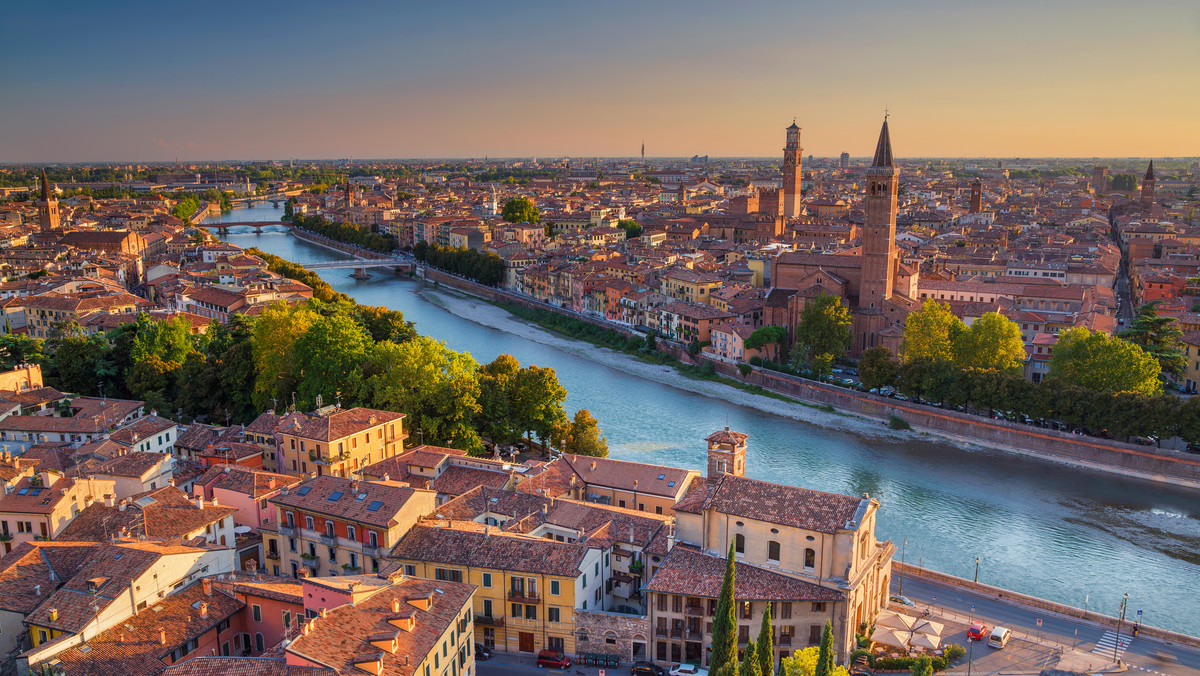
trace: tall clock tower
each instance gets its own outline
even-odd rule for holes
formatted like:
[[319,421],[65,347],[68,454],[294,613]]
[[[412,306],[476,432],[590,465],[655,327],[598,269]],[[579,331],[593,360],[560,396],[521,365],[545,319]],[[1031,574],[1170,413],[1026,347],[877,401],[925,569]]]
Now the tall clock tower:
[[783,210],[783,215],[789,219],[800,216],[801,202],[802,149],[800,142],[800,129],[793,120],[793,124],[786,129],[786,144],[784,149],[783,166],[783,179],[782,196],[784,201]]

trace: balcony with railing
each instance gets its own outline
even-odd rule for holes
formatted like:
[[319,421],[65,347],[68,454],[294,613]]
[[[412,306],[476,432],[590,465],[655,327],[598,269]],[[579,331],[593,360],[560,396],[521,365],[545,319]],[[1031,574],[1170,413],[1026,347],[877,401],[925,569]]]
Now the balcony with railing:
[[505,619],[504,616],[488,615],[480,615],[476,614],[474,620],[476,625],[492,627],[503,627],[505,623]]
[[777,641],[777,645],[782,646],[788,646],[792,645],[793,637],[790,635],[780,635]]
[[685,611],[688,616],[702,617],[704,614],[704,609],[700,606],[696,606],[690,605],[685,607]]
[[290,526],[280,523],[278,527],[278,532],[282,535],[292,537],[296,536],[297,530],[294,526]]
[[329,546],[334,547],[338,546],[338,537],[326,534],[320,534],[319,537],[320,542],[325,545]]
[[528,590],[512,589],[508,596],[508,600],[515,603],[536,604],[540,602],[540,598],[537,591]]

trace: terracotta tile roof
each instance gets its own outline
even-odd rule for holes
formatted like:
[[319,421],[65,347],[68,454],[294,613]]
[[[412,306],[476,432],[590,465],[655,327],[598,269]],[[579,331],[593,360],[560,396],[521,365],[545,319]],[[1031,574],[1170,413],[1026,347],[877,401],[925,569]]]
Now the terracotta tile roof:
[[505,485],[509,480],[509,476],[506,472],[466,466],[452,465],[444,469],[439,476],[428,483],[428,488],[441,494],[455,496],[460,495],[476,487],[483,486],[499,488]]
[[426,524],[416,524],[392,550],[391,558],[516,572],[539,573],[569,577],[575,577],[581,573],[579,568],[589,547],[581,543],[567,543],[536,537],[506,533],[494,528],[486,531],[473,521],[455,522],[451,528]]
[[[724,558],[703,554],[684,545],[676,545],[667,555],[646,587],[649,592],[693,595],[708,598],[718,598],[727,564]],[[739,600],[771,600],[836,601],[842,598],[837,591],[745,563],[735,562],[735,597]]]
[[743,433],[731,431],[727,428],[710,434],[705,440],[711,443],[740,444],[747,440],[749,435]]
[[652,495],[674,498],[682,494],[696,471],[658,465],[584,456],[565,454],[551,463],[552,465],[561,461],[571,467],[583,483]]
[[45,601],[63,580],[68,580],[78,572],[86,562],[96,555],[99,546],[88,543],[27,542],[19,544],[0,560],[0,608],[28,615],[41,603]]
[[161,433],[176,427],[176,422],[155,415],[147,415],[128,424],[110,434],[109,439],[133,446],[136,442]]
[[[213,630],[218,624],[239,612],[245,604],[224,593],[215,590],[210,596],[204,593],[200,580],[190,586],[163,599],[150,608],[89,639],[83,644],[66,650],[56,655],[67,674],[74,676],[111,676],[118,674],[133,676],[153,676],[161,673],[167,666],[166,660],[174,649]],[[201,616],[200,603],[207,604],[206,616]]]
[[407,417],[402,413],[362,408],[354,408],[320,416],[309,416],[302,414],[292,414],[280,423],[279,432],[323,442],[340,439],[356,433],[360,433],[379,425]]
[[857,526],[850,525],[866,498],[861,498],[766,482],[727,474],[715,480],[709,479],[707,491],[696,490],[674,505],[675,511],[695,513],[708,509],[727,514],[824,533],[834,533],[840,529]]
[[[475,585],[404,577],[398,584],[380,591],[355,605],[343,605],[328,611],[327,616],[310,621],[308,633],[300,635],[286,648],[287,652],[317,663],[328,665],[344,674],[367,673],[357,665],[372,656],[382,661],[382,673],[392,676],[412,676],[429,653],[436,648],[438,639],[469,609]],[[410,617],[416,621],[410,631],[399,628],[388,620]],[[382,650],[371,643],[372,639],[396,641],[396,651]],[[432,599],[428,610],[421,610],[410,603],[409,599]],[[398,601],[399,610],[393,610],[393,601]]]
[[124,528],[130,537],[141,535],[156,539],[180,538],[237,513],[236,508],[222,505],[215,506],[207,501],[202,509],[182,491],[174,486],[167,487],[132,496],[123,510],[120,506],[108,507],[100,502],[94,503],[80,512],[71,523],[59,534],[58,539],[101,542],[111,538]]
[[287,603],[303,604],[302,583],[294,578],[259,574],[249,574],[242,572],[235,572],[222,579],[213,580],[214,586],[234,594],[242,594],[262,598],[266,598]]
[[294,486],[303,480],[299,477],[249,469],[235,465],[225,464],[209,468],[196,482],[201,485],[213,489],[217,488],[243,494],[256,499],[279,490],[284,486]]
[[269,503],[284,507],[288,507],[362,523],[387,527],[395,523],[395,517],[417,491],[412,488],[365,481],[357,482],[344,478],[329,476],[323,476],[310,479],[271,498]]
[[133,452],[102,461],[89,469],[93,474],[134,478],[140,478],[152,469],[164,463],[169,464],[171,456],[163,453]]
[[232,657],[200,656],[169,668],[162,672],[162,676],[334,676],[338,673],[330,669],[314,667],[288,666],[284,658],[274,657]]

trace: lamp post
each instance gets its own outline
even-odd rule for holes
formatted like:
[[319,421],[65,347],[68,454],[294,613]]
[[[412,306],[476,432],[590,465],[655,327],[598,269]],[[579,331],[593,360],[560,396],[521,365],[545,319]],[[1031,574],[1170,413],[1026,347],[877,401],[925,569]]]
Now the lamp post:
[[1115,643],[1114,644],[1114,663],[1119,663],[1118,652],[1120,646],[1120,635],[1125,614],[1127,602],[1129,594],[1126,592],[1123,597],[1120,607],[1120,612]]
[[977,583],[978,581],[978,577],[980,561],[980,557],[976,557],[975,562],[976,564],[975,569],[974,582]]

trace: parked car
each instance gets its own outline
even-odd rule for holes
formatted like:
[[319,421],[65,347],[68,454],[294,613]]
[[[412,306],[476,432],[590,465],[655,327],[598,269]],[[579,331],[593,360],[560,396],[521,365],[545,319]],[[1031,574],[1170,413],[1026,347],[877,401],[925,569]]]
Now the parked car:
[[987,644],[990,647],[1000,649],[1005,647],[1011,636],[1011,632],[1007,628],[999,627],[995,627],[992,631]]
[[970,625],[967,634],[968,640],[977,641],[983,640],[989,635],[990,627],[985,623],[981,622],[977,622]]
[[632,676],[668,676],[666,669],[649,661],[636,661],[631,666],[631,672]]
[[491,656],[491,651],[482,644],[483,643],[475,642],[475,659],[478,661],[487,661]]
[[693,664],[677,664],[669,672],[670,676],[708,676],[708,670]]
[[538,668],[549,668],[564,669],[569,668],[572,664],[571,660],[562,653],[551,649],[543,649],[538,654],[536,662]]
[[899,595],[894,595],[890,597],[891,602],[898,603],[911,607],[916,607],[916,604],[906,597]]

